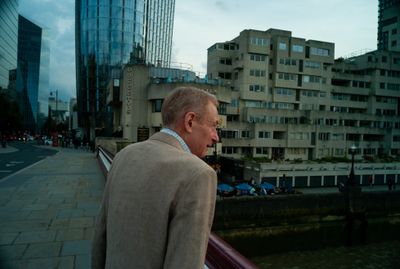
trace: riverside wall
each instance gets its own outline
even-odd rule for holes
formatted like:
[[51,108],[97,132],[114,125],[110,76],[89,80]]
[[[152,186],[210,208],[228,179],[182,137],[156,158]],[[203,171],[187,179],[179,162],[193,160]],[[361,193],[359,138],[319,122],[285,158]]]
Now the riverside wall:
[[222,198],[217,201],[213,227],[213,232],[231,245],[241,253],[247,257],[261,256],[273,253],[284,253],[290,251],[300,251],[347,245],[354,245],[395,240],[400,240],[400,191],[386,192],[371,192],[359,193],[352,196],[352,213],[350,217],[346,216],[345,197],[342,193],[316,194],[257,197],[242,197]]
[[[277,226],[289,224],[299,224],[320,222],[327,219],[338,220],[345,218],[345,195],[342,193],[327,193],[325,194],[310,194],[304,195],[300,194],[267,196],[245,197],[235,197],[221,198],[217,200],[214,220],[213,229],[218,230],[252,227],[273,226]],[[361,212],[370,217],[382,217],[400,213],[400,192],[396,191],[390,192],[384,191],[382,192],[369,192],[359,193],[353,196],[353,209],[356,213]]]

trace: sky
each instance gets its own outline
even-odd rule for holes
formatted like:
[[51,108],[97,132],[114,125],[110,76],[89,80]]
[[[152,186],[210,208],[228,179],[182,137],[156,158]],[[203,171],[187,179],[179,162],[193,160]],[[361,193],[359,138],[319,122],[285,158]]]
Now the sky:
[[[344,57],[362,53],[366,50],[375,50],[377,45],[377,32],[378,0],[331,0],[327,1],[313,0],[205,0],[176,0],[172,57],[173,66],[191,67],[198,75],[202,76],[206,75],[207,61],[207,49],[217,42],[229,41],[240,35],[241,31],[246,29],[265,30],[272,28],[291,31],[294,37],[335,43],[335,58]],[[19,8],[20,14],[47,30],[50,37],[50,91],[58,91],[59,97],[65,101],[76,96],[75,69],[75,0],[19,0]]]

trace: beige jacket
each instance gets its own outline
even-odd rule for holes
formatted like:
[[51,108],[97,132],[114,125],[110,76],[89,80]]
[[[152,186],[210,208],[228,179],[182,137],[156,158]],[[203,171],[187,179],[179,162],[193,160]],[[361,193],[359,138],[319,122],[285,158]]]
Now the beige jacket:
[[92,248],[92,268],[122,269],[127,268],[148,269],[167,268],[186,268],[190,269],[203,268],[206,250],[214,213],[217,179],[214,170],[196,156],[184,151],[177,140],[173,137],[164,133],[156,133],[146,141],[128,146],[116,155],[109,173],[104,193],[101,211],[97,223]]

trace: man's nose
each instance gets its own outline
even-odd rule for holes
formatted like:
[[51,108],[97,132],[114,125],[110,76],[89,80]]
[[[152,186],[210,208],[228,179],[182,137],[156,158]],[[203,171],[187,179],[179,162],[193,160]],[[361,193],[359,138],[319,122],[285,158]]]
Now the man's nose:
[[213,143],[217,143],[219,140],[218,132],[215,130],[215,131],[212,138],[213,142]]

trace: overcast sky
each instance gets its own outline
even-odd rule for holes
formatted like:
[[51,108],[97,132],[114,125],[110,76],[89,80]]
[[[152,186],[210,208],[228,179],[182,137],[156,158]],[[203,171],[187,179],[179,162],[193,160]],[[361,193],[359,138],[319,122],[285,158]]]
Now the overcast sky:
[[[331,0],[327,1],[313,0],[207,0],[176,0],[174,31],[172,57],[173,62],[193,66],[193,71],[205,76],[207,61],[207,48],[218,42],[228,41],[236,38],[243,29],[265,30],[273,28],[291,31],[294,37],[330,42],[335,43],[335,58],[348,55],[367,49],[376,49],[377,39],[377,32],[378,0]],[[65,100],[76,96],[75,83],[75,55],[74,10],[75,0],[19,0],[21,14],[49,31],[50,41],[50,91],[58,90],[61,98]]]

